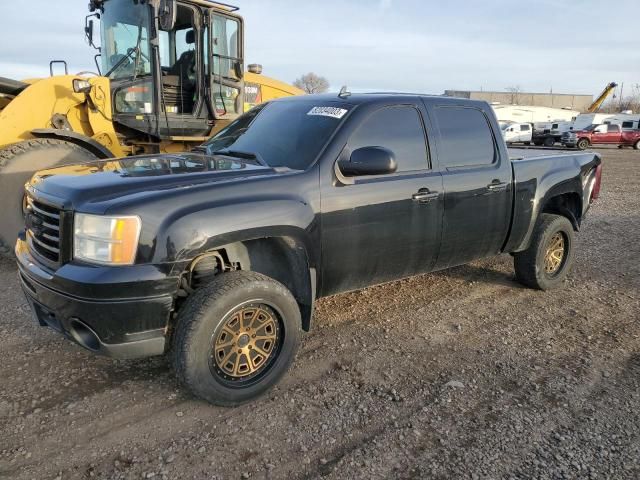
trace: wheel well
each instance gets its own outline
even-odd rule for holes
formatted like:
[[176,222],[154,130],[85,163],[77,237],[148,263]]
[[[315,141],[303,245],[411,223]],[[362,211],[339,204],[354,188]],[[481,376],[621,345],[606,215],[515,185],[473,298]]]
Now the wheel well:
[[315,283],[314,272],[310,268],[307,253],[302,243],[291,237],[269,237],[238,242],[222,246],[214,250],[203,253],[194,259],[183,276],[182,287],[184,295],[208,282],[215,276],[228,271],[239,270],[254,271],[270,277],[278,281],[291,291],[299,304],[302,320],[302,328],[306,331],[310,330],[313,305],[315,298]]
[[546,201],[542,210],[542,213],[548,213],[561,215],[567,217],[571,222],[575,231],[579,230],[580,225],[582,218],[582,202],[580,197],[577,193],[573,192],[571,193],[566,193],[551,197]]
[[90,152],[98,158],[103,159],[113,158],[114,156],[110,150],[92,138],[86,136],[72,131],[53,129],[35,129],[30,132],[35,138],[46,138],[62,140],[72,143]]

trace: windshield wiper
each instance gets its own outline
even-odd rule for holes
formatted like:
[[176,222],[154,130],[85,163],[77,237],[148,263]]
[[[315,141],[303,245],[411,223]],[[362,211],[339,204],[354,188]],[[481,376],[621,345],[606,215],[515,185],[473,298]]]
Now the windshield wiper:
[[267,167],[269,166],[259,153],[250,152],[238,150],[226,149],[222,149],[213,152],[213,155],[219,154],[222,155],[238,158],[250,160],[255,160],[255,163]]

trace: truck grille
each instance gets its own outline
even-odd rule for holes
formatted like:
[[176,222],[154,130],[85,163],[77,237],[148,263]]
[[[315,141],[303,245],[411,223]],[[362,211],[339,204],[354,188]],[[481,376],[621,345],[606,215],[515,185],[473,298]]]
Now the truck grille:
[[27,210],[26,215],[27,237],[30,248],[43,258],[54,263],[59,263],[61,259],[61,247],[62,211],[55,207],[45,204],[30,197],[27,197]]

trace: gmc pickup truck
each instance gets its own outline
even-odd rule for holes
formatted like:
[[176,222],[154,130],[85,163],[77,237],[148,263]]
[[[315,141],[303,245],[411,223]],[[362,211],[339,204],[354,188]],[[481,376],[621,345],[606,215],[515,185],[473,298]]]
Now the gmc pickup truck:
[[26,186],[26,226],[15,247],[22,287],[40,325],[51,327],[91,352],[122,358],[169,354],[179,380],[199,397],[216,404],[235,405],[249,401],[272,387],[291,365],[303,331],[309,331],[317,298],[457,265],[501,253],[513,254],[516,279],[526,286],[546,290],[557,286],[565,279],[574,259],[574,235],[600,190],[601,158],[595,153],[554,154],[529,158],[510,158],[495,117],[488,103],[454,98],[397,94],[343,94],[283,98],[256,107],[220,132],[195,152],[132,157],[38,172]]
[[621,128],[621,125],[613,124],[603,124],[601,125],[595,125],[583,130],[564,132],[561,138],[561,143],[566,147],[584,150],[588,148],[592,145],[616,145],[620,148],[627,146],[632,147],[637,150],[640,150],[640,130],[626,130]]

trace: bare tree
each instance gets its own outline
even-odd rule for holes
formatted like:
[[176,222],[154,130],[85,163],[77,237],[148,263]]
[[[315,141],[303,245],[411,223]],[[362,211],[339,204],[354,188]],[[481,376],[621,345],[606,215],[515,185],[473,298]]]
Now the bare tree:
[[506,88],[505,90],[511,93],[511,104],[518,105],[519,103],[519,96],[522,91],[522,89],[519,84],[514,86],[511,86]]
[[303,75],[299,78],[294,81],[293,85],[303,90],[309,94],[323,93],[328,91],[329,87],[329,81],[324,77],[318,75],[312,72]]

